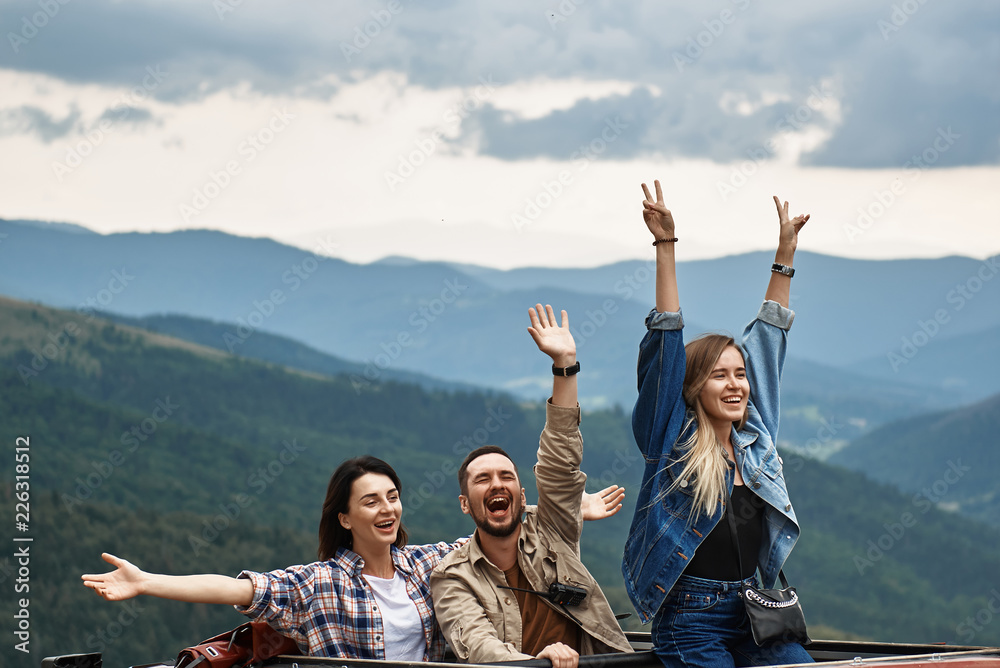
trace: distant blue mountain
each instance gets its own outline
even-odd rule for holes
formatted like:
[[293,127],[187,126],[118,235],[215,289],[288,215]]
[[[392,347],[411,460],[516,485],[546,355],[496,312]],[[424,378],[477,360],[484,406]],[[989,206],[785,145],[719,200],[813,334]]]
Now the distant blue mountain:
[[848,446],[830,457],[830,462],[865,473],[875,479],[893,484],[902,490],[913,494],[912,507],[923,512],[932,505],[1000,526],[1000,481],[997,476],[1000,465],[1000,451],[997,434],[1000,430],[1000,393],[973,405],[887,424],[854,441]]
[[[358,381],[383,380],[388,371],[406,371],[539,397],[550,384],[546,369],[525,330],[527,307],[539,301],[569,310],[585,373],[580,392],[590,406],[633,403],[635,354],[643,331],[642,321],[653,301],[653,272],[649,262],[633,261],[586,269],[525,268],[511,271],[393,258],[363,266],[323,257],[267,239],[238,237],[214,231],[195,230],[170,233],[84,234],[61,226],[0,221],[0,292],[12,297],[86,311],[99,310],[135,317],[171,313],[231,324],[219,337],[219,347],[241,355],[257,331],[288,337],[323,352],[361,363]],[[814,365],[799,377],[826,392],[809,393],[812,419],[852,402],[872,407],[884,400],[893,416],[958,405],[1000,390],[1000,375],[982,372],[1000,368],[1000,347],[993,345],[1000,323],[1000,281],[991,281],[992,263],[957,257],[928,260],[859,261],[802,252],[796,259],[792,304],[798,315],[790,337],[790,371],[796,359]],[[761,252],[679,264],[681,297],[689,336],[708,326],[739,334],[761,301],[769,275],[770,255]],[[905,373],[886,373],[888,354],[901,351],[935,319],[942,321],[929,343],[908,361]],[[840,386],[820,370],[842,366]],[[866,375],[886,382],[861,382]]]

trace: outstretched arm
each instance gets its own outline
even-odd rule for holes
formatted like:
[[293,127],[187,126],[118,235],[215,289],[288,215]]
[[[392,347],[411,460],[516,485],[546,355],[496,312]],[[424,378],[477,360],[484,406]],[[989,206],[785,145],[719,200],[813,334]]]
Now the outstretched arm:
[[113,571],[101,574],[86,574],[81,576],[84,585],[93,589],[97,594],[110,601],[126,600],[142,594],[180,601],[250,606],[255,591],[250,580],[212,574],[181,576],[174,576],[146,573],[127,561],[105,552],[101,558],[117,568]]
[[656,310],[662,313],[679,311],[680,307],[676,279],[675,256],[674,251],[676,242],[674,223],[670,210],[665,207],[660,182],[655,179],[654,184],[656,196],[655,202],[646,184],[642,184],[645,199],[643,203],[643,219],[656,241]]
[[[796,216],[790,220],[788,216],[788,202],[781,203],[778,197],[773,197],[777,208],[779,219],[779,240],[774,262],[792,268],[797,242],[797,236],[799,231],[810,218],[809,214]],[[773,270],[771,276],[765,296],[765,301],[774,301],[787,309],[789,305],[790,285],[791,277]]]
[[[576,345],[568,325],[568,317],[565,309],[561,313],[561,325],[557,323],[553,309],[549,304],[544,307],[538,303],[533,309],[529,309],[530,326],[528,331],[540,350],[551,358],[553,366],[560,368],[572,367],[576,362]],[[575,408],[578,404],[576,375],[564,376],[556,375],[553,384],[552,405]]]

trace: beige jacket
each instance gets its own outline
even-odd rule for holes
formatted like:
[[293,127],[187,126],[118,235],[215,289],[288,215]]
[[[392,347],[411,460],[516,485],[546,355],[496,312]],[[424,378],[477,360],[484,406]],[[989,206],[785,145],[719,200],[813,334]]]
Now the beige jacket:
[[[555,406],[547,402],[547,421],[541,436],[535,472],[539,499],[537,507],[529,507],[520,529],[518,562],[532,589],[545,592],[556,581],[585,588],[588,593],[587,598],[570,612],[580,621],[583,631],[582,655],[632,650],[598,584],[581,562],[579,543],[583,523],[580,506],[587,476],[580,470],[582,455],[582,440],[579,429],[580,409]],[[449,554],[432,572],[431,585],[435,614],[448,642],[459,659],[467,662],[507,661],[532,658],[521,652],[522,633],[520,611],[513,592],[499,587],[507,584],[503,573],[484,556],[477,540],[471,541]]]

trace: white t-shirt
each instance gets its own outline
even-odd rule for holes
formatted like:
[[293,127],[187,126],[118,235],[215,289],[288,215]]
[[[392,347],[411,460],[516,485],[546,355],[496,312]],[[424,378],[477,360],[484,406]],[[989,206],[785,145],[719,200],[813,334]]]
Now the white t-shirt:
[[397,569],[392,579],[386,579],[368,575],[364,575],[380,608],[384,632],[385,656],[387,660],[420,662],[424,659],[426,648],[426,641],[420,616],[415,604],[407,593],[405,581]]

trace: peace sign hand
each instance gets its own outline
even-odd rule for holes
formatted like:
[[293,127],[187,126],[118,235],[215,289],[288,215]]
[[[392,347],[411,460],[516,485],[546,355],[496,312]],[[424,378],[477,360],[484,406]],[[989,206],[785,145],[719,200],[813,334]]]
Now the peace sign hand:
[[656,239],[674,239],[674,223],[671,211],[665,207],[660,182],[656,179],[654,183],[656,194],[655,203],[645,182],[641,185],[645,196],[643,204],[643,219],[649,229]]
[[777,196],[773,196],[778,211],[780,228],[779,235],[779,248],[786,248],[794,251],[797,246],[797,236],[799,231],[810,218],[810,214],[799,215],[791,219],[788,216],[788,209],[789,205],[786,200],[783,204]]

